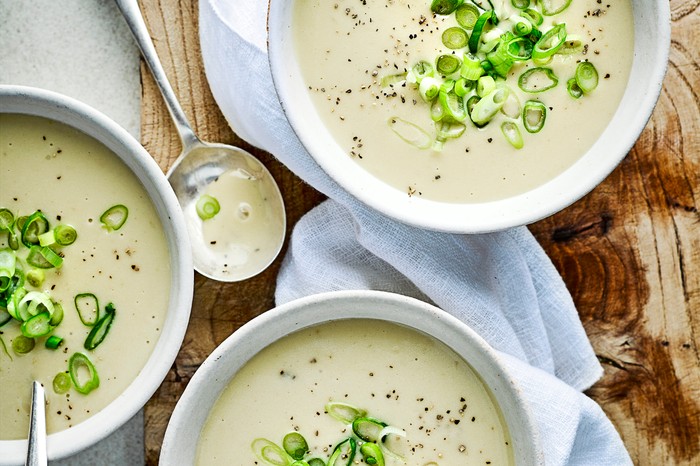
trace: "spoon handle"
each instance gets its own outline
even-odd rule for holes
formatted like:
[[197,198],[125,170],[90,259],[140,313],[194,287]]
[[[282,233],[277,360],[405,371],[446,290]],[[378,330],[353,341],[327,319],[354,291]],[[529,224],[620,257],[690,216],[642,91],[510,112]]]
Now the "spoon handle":
[[151,71],[156,83],[159,88],[170,113],[174,121],[183,144],[183,150],[199,142],[168,80],[165,72],[161,64],[140,10],[137,0],[115,0],[115,1],[134,37],[144,59]]
[[32,400],[30,417],[29,436],[26,464],[26,466],[47,466],[46,430],[45,405],[45,395],[43,387],[38,381],[34,381],[32,385]]

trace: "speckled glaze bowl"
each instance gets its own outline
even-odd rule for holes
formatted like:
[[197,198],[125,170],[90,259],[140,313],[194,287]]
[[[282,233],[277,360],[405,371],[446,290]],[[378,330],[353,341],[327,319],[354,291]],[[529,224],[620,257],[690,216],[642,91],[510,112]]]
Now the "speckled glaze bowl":
[[556,213],[583,197],[606,178],[628,153],[640,135],[652,113],[660,93],[667,65],[670,43],[670,15],[669,2],[665,0],[632,0],[634,20],[634,58],[626,90],[621,102],[610,123],[591,148],[570,167],[546,183],[524,193],[491,202],[459,203],[441,202],[410,196],[378,179],[353,160],[326,129],[322,120],[305,88],[290,32],[294,2],[286,0],[270,0],[268,20],[268,53],[275,87],[286,116],[303,145],[325,172],[347,191],[365,204],[388,216],[408,224],[428,229],[456,233],[477,233],[494,231],[531,223]]
[[[103,409],[86,420],[72,427],[48,436],[47,447],[49,460],[55,460],[73,455],[105,438],[134,416],[147,402],[162,382],[175,359],[183,340],[189,318],[192,300],[194,275],[189,241],[182,212],[175,196],[163,173],[153,159],[137,141],[125,130],[108,118],[85,104],[56,93],[29,87],[0,85],[0,112],[40,116],[63,123],[79,130],[96,139],[112,151],[133,171],[148,193],[157,212],[167,240],[171,266],[171,284],[168,309],[161,333],[149,359],[136,378],[121,395]],[[27,448],[27,440],[0,441],[0,465],[15,465],[24,464]]]
[[517,381],[510,376],[500,355],[469,327],[459,320],[436,307],[415,299],[391,293],[375,291],[339,291],[314,295],[287,303],[264,313],[246,324],[223,342],[206,360],[194,375],[174,410],[164,438],[160,460],[161,465],[192,465],[195,461],[200,434],[212,408],[229,382],[248,361],[267,346],[293,332],[330,321],[355,318],[389,321],[417,330],[442,342],[468,362],[490,390],[501,410],[511,435],[516,465],[538,466],[544,464],[542,449],[534,425],[532,415],[523,398]]

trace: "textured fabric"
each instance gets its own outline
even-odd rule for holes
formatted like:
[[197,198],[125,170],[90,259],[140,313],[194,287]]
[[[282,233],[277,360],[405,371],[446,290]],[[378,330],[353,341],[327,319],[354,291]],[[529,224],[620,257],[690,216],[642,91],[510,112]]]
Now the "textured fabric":
[[303,147],[290,127],[275,96],[266,50],[266,2],[234,0],[203,0],[200,4],[201,45],[207,76],[216,100],[234,130],[247,141],[270,152],[305,181],[330,198],[303,217],[296,226],[278,278],[276,300],[278,304],[319,292],[348,289],[369,289],[391,291],[430,302],[464,321],[507,358],[509,369],[521,383],[527,400],[533,409],[548,465],[619,465],[632,464],[618,434],[598,405],[581,393],[601,377],[602,372],[565,285],[542,249],[525,227],[481,235],[455,235],[419,229],[388,219],[354,199],[325,174]]

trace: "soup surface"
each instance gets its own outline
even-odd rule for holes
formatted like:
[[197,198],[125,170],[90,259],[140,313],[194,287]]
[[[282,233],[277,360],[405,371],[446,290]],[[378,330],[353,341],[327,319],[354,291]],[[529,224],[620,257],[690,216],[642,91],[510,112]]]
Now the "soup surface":
[[[518,79],[526,70],[539,66],[529,62],[516,62],[507,75],[506,84],[522,105],[529,100],[541,101],[546,108],[546,120],[542,130],[531,135],[520,120],[499,112],[484,128],[478,128],[467,118],[464,122],[466,129],[460,137],[446,141],[440,152],[432,146],[422,149],[405,141],[390,128],[389,121],[406,122],[433,138],[437,130],[431,116],[431,104],[422,99],[417,85],[402,80],[402,75],[422,60],[435,65],[436,57],[443,54],[463,57],[465,49],[451,50],[442,43],[442,32],[458,25],[454,15],[433,15],[429,0],[295,0],[292,24],[296,53],[303,78],[319,115],[342,150],[373,175],[408,195],[446,202],[464,203],[496,200],[520,194],[542,185],[568,168],[588,150],[610,121],[624,93],[633,57],[633,20],[630,0],[603,2],[596,0],[573,0],[568,8],[556,16],[545,16],[539,30],[545,33],[556,24],[565,23],[569,39],[579,37],[580,46],[575,54],[557,54],[546,64],[558,78],[558,84],[548,91],[539,93],[525,92],[518,85]],[[567,93],[567,80],[573,76],[579,61],[591,61],[599,74],[598,87],[576,100]],[[515,149],[502,134],[501,124],[512,120],[519,128],[523,141],[522,149]],[[502,22],[492,28],[508,29],[510,15],[518,13],[509,0],[493,0]],[[447,77],[459,78],[458,73]]]
[[[296,332],[270,345],[247,363],[234,377],[215,404],[201,433],[196,463],[209,465],[224,464],[260,464],[251,443],[262,438],[281,446],[285,434],[295,430],[307,440],[309,451],[305,458],[317,457],[327,462],[335,446],[353,433],[347,424],[328,414],[324,407],[330,402],[344,402],[366,411],[367,415],[405,432],[405,437],[395,436],[392,451],[404,457],[405,463],[384,451],[386,465],[407,464],[421,466],[432,462],[442,465],[507,465],[513,462],[509,433],[491,394],[468,364],[445,345],[419,332],[387,322],[355,319],[334,321]],[[358,440],[356,462],[363,461]]]
[[[36,337],[34,349],[25,354],[18,354],[12,345],[20,336],[20,321],[12,319],[0,328],[0,419],[0,440],[27,438],[32,379],[39,380],[45,386],[47,401],[47,428],[50,433],[62,430],[79,423],[102,409],[124,391],[142,369],[157,341],[168,305],[170,284],[170,261],[162,226],[146,191],[134,175],[118,157],[97,141],[74,129],[54,121],[27,115],[0,114],[0,208],[7,208],[17,216],[29,215],[38,210],[44,213],[52,228],[60,224],[73,225],[78,235],[73,244],[53,248],[64,257],[60,268],[46,269],[44,282],[37,286],[24,283],[26,290],[44,292],[63,307],[64,318],[51,334],[64,338],[57,349],[49,349],[44,346],[48,336]],[[92,328],[83,324],[74,303],[75,296],[82,293],[91,293],[98,299],[100,312],[111,302],[115,310],[112,324],[103,341],[93,350],[85,349],[84,344]],[[75,353],[83,353],[93,363],[99,378],[99,386],[85,395],[73,388],[59,395],[53,388],[54,376],[68,371],[69,360]],[[110,207],[118,204],[128,207],[128,216],[121,229],[110,231],[101,224],[100,217]],[[33,269],[27,262],[26,248],[20,243],[17,262],[26,274]],[[9,247],[7,232],[1,232],[0,249]],[[81,384],[87,375],[79,370]]]

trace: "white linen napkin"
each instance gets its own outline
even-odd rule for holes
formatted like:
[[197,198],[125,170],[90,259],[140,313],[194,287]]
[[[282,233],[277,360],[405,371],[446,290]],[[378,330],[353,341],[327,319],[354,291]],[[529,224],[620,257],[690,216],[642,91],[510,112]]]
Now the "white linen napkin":
[[330,198],[303,217],[295,227],[278,279],[276,295],[277,304],[318,292],[346,289],[371,289],[395,292],[428,301],[463,320],[506,358],[509,368],[518,380],[535,415],[547,465],[623,465],[632,464],[618,433],[597,404],[581,393],[602,376],[602,370],[588,340],[566,287],[543,250],[525,227],[495,233],[475,235],[455,235],[419,229],[388,219],[351,197],[320,168],[302,146],[287,121],[275,94],[266,53],[266,23],[267,1],[200,0],[200,36],[205,69],[214,97],[237,135],[272,154],[307,182]]

